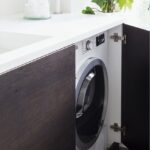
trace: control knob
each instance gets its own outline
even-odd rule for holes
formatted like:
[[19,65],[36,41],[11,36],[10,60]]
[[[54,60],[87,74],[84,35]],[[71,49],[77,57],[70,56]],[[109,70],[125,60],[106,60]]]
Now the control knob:
[[89,39],[86,43],[86,50],[88,51],[93,49],[93,44]]

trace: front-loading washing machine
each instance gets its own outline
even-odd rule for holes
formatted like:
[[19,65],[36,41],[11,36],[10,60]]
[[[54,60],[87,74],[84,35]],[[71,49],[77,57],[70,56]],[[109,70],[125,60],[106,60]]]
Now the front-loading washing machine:
[[107,136],[107,126],[106,128],[107,120],[106,116],[108,97],[108,88],[107,65],[107,45],[108,47],[107,40],[107,32],[103,33],[101,33],[77,43],[76,46],[76,102],[76,150],[106,150]]

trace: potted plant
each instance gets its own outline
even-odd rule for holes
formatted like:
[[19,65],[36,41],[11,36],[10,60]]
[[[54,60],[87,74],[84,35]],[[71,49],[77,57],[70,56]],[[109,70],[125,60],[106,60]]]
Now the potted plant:
[[92,8],[88,6],[89,7],[87,7],[81,12],[84,14],[95,14],[95,11],[101,11],[99,12],[109,13],[116,12],[116,11],[128,8],[131,8],[133,3],[133,0],[92,0],[92,2],[98,5],[99,9]]

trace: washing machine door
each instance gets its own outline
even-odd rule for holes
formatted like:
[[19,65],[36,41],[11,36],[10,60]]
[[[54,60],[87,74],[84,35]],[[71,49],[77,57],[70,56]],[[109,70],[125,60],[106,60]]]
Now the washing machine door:
[[78,74],[77,84],[76,91],[76,144],[78,148],[78,149],[85,150],[91,147],[96,141],[100,133],[104,123],[105,115],[107,108],[107,95],[108,88],[107,83],[107,75],[106,68],[103,62],[99,59],[95,58],[91,58],[86,61],[81,68],[81,69]]

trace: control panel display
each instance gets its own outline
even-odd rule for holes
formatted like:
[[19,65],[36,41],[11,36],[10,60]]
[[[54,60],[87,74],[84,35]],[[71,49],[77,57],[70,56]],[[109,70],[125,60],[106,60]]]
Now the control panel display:
[[96,46],[98,46],[105,42],[105,37],[104,33],[96,37]]

